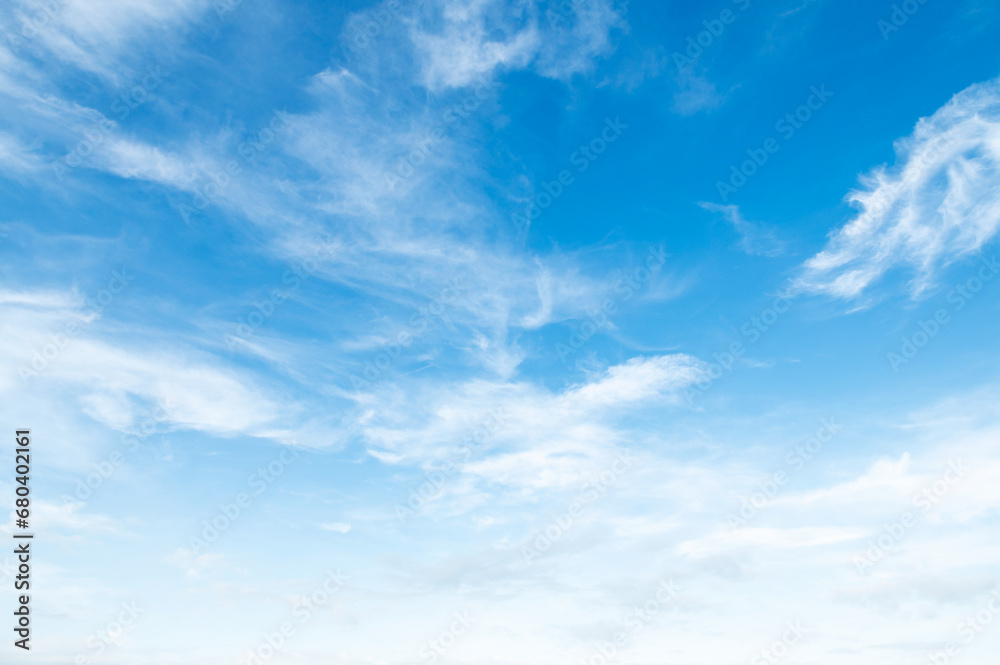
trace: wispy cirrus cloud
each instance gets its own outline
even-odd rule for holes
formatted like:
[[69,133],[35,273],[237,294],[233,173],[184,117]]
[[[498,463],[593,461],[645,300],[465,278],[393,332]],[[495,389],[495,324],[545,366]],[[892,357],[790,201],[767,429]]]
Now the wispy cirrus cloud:
[[863,188],[850,194],[848,199],[861,212],[843,227],[833,232],[826,247],[805,263],[793,283],[795,289],[849,299],[860,296],[893,269],[903,269],[911,275],[910,290],[915,297],[933,285],[942,267],[978,251],[1000,231],[1000,78],[965,88],[931,116],[920,120],[912,134],[896,143],[897,163],[894,168],[879,167],[862,178]]
[[377,458],[398,463],[433,466],[455,456],[454,450],[468,436],[474,433],[491,413],[500,424],[486,445],[468,459],[467,472],[485,482],[525,488],[562,487],[575,482],[589,472],[600,458],[628,442],[617,424],[622,412],[655,403],[667,406],[679,406],[683,389],[704,377],[708,366],[695,358],[681,354],[635,358],[596,374],[583,383],[558,391],[546,390],[526,381],[472,381],[459,386],[447,385],[434,390],[424,389],[422,399],[405,399],[395,390],[372,396],[358,429]]
[[[343,439],[322,423],[297,419],[303,405],[280,395],[273,385],[250,372],[225,365],[208,353],[186,345],[168,343],[161,333],[133,328],[132,333],[146,341],[124,345],[113,326],[102,325],[101,314],[77,292],[0,292],[0,310],[3,314],[2,331],[7,342],[0,351],[5,364],[13,369],[2,386],[7,390],[42,385],[62,399],[73,400],[83,414],[115,431],[131,431],[155,406],[165,410],[164,425],[170,428],[210,433],[219,436],[249,435],[283,442],[322,446],[335,445]],[[303,428],[291,424],[298,420]]]
[[[165,39],[178,40],[177,30],[197,19],[213,5],[209,0],[170,0],[151,4],[140,0],[95,0],[86,4],[65,0],[20,0],[9,5],[3,18],[8,36],[7,45],[22,57],[21,64],[27,67],[27,56],[38,56],[57,59],[64,66],[95,74],[114,82],[121,82],[120,61],[128,48],[145,48]],[[157,38],[143,44],[143,38]]]
[[[572,255],[532,256],[504,238],[510,234],[502,215],[481,191],[490,176],[482,161],[481,133],[494,127],[502,85],[496,78],[517,68],[560,80],[590,70],[598,59],[614,50],[610,32],[627,27],[618,9],[605,0],[580,4],[554,22],[533,2],[512,13],[506,3],[490,0],[451,0],[397,10],[370,48],[348,52],[345,61],[316,72],[303,86],[310,104],[285,116],[285,126],[267,149],[267,158],[248,163],[237,158],[240,173],[223,176],[240,139],[233,128],[211,130],[189,141],[155,142],[146,131],[112,131],[90,146],[81,169],[160,186],[186,218],[221,211],[231,223],[266,237],[277,258],[296,263],[313,254],[316,236],[334,237],[343,249],[323,262],[316,276],[367,294],[391,307],[416,307],[427,302],[457,277],[462,282],[463,298],[449,313],[463,339],[457,343],[500,374],[510,375],[524,357],[509,332],[575,317],[609,288]],[[117,36],[105,49],[91,49],[93,57],[114,58],[127,35],[174,31],[205,5],[188,1],[148,11],[125,1],[114,26],[104,4],[89,23],[72,14],[52,23],[53,35],[72,35],[61,56],[70,67],[100,69],[97,63],[71,57],[71,45],[84,49],[98,24]],[[55,82],[21,73],[18,105],[38,110],[24,134],[53,134],[70,149],[97,123],[109,123],[107,113],[63,99]],[[24,139],[11,134],[3,159],[15,170],[51,181],[40,155],[25,148]],[[488,79],[473,112],[455,113],[483,84]],[[413,86],[426,88],[426,94],[410,95]],[[35,71],[24,61],[24,72]]]

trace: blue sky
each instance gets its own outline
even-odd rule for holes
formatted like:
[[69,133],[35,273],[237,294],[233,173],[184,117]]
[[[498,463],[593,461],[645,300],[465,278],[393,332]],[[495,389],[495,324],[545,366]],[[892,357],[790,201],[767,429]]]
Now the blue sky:
[[[1000,178],[1000,7],[990,2],[642,2],[638,0],[357,2],[58,0],[8,3],[0,12],[0,285],[3,422],[34,431],[35,647],[28,657],[4,643],[4,663],[495,663],[678,663],[994,663],[1000,640],[998,385]],[[13,558],[0,558],[7,601]]]

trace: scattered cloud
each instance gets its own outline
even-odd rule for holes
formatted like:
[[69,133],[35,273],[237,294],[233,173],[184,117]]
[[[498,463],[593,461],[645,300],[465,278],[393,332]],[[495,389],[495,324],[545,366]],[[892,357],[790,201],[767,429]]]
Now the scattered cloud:
[[332,523],[325,523],[320,525],[321,530],[337,532],[344,534],[348,533],[351,529],[351,524],[348,522],[336,522]]
[[783,251],[784,243],[778,239],[776,231],[767,225],[746,220],[736,205],[721,205],[709,202],[701,202],[699,205],[706,210],[720,214],[729,222],[741,238],[741,250],[748,255],[760,255],[770,257],[779,256]]
[[683,116],[690,116],[702,111],[710,111],[720,106],[724,100],[724,96],[717,91],[714,83],[704,76],[693,73],[690,69],[684,69],[676,75],[678,90],[674,93],[673,104],[674,111]]
[[468,439],[478,437],[489,443],[474,446],[475,452],[462,461],[462,472],[490,487],[512,486],[527,492],[549,488],[564,488],[583,479],[619,448],[628,446],[628,434],[617,425],[625,412],[653,404],[679,406],[683,389],[704,377],[707,366],[691,356],[675,355],[635,358],[599,373],[586,382],[559,392],[546,391],[529,382],[496,382],[478,381],[432,390],[425,384],[419,400],[400,401],[399,393],[376,395],[371,414],[358,426],[372,453],[385,463],[418,465],[430,468],[456,458],[455,451]]
[[496,69],[505,70],[532,68],[542,76],[560,79],[593,70],[594,59],[613,52],[610,34],[612,29],[624,29],[628,26],[611,0],[589,0],[583,3],[571,3],[572,12],[563,12],[566,6],[547,9],[535,2],[520,3],[513,9],[503,0],[445,0],[440,6],[428,5],[428,11],[438,20],[416,21],[411,33],[413,43],[423,62],[423,82],[430,89],[467,86],[482,75],[491,76]]

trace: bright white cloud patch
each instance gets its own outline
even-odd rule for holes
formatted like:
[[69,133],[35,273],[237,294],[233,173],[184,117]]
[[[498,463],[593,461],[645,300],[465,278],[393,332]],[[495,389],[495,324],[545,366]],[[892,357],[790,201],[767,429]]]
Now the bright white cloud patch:
[[826,248],[807,262],[795,283],[798,289],[844,298],[856,298],[893,268],[904,268],[912,273],[911,289],[915,296],[932,285],[939,269],[982,248],[1000,230],[1000,79],[966,88],[930,117],[921,120],[912,135],[897,142],[897,168],[879,168],[861,179],[864,188],[849,195],[849,201],[862,211],[844,227],[834,232]]

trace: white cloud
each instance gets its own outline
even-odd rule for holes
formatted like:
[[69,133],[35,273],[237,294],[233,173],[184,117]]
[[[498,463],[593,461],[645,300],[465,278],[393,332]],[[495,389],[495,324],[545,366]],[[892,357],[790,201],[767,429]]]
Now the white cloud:
[[[360,432],[368,441],[373,454],[385,463],[406,463],[435,467],[446,461],[460,461],[462,472],[493,487],[506,486],[527,491],[566,487],[581,480],[602,466],[614,451],[627,444],[627,435],[615,425],[625,411],[653,403],[678,404],[682,390],[704,376],[705,365],[692,357],[679,354],[635,359],[609,369],[585,383],[559,392],[548,391],[526,382],[497,382],[475,381],[441,390],[430,390],[425,381],[417,399],[402,400],[397,393],[375,395],[377,407],[360,425]],[[472,453],[467,460],[454,451],[469,440]]]
[[716,89],[715,84],[705,77],[694,73],[688,68],[676,74],[678,89],[674,96],[674,111],[683,116],[689,116],[704,110],[713,110],[722,104],[724,97]]
[[911,136],[896,142],[897,164],[893,169],[878,168],[862,179],[863,189],[850,194],[848,200],[862,211],[855,218],[832,235],[825,249],[807,261],[794,284],[797,289],[844,298],[856,298],[894,268],[906,268],[912,273],[911,290],[915,296],[932,286],[940,269],[961,258],[979,251],[1000,230],[1000,78],[966,88],[928,118],[921,119]]
[[[252,374],[225,366],[210,355],[181,345],[167,346],[163,333],[146,333],[145,341],[133,346],[107,342],[108,332],[95,312],[84,306],[83,298],[75,293],[41,292],[0,292],[0,331],[7,343],[0,348],[0,355],[15,372],[6,377],[6,391],[18,390],[27,385],[42,387],[55,400],[76,400],[84,414],[112,429],[127,432],[159,406],[165,410],[164,424],[169,427],[199,431],[225,436],[241,434],[309,445],[326,446],[341,442],[341,436],[323,422],[302,420],[303,406],[267,387]],[[143,331],[133,330],[133,339],[143,339]]]
[[105,145],[99,146],[93,159],[93,164],[109,172],[123,177],[141,179],[189,191],[194,185],[203,184],[195,181],[197,175],[203,175],[208,172],[223,171],[222,165],[218,166],[202,157],[193,155],[184,156],[166,152],[158,148],[138,141],[116,137],[109,137]]
[[574,409],[588,410],[636,402],[656,396],[666,396],[677,401],[682,390],[702,379],[706,374],[706,365],[693,357],[683,354],[649,357],[630,358],[626,363],[609,368],[606,375],[598,380],[568,392],[563,399]]
[[[521,2],[512,9],[508,3],[498,0],[446,0],[440,6],[440,21],[428,20],[427,24],[437,24],[433,30],[418,22],[412,29],[411,38],[423,61],[423,81],[431,89],[466,86],[482,75],[489,75],[496,69],[522,69],[531,66],[542,76],[560,79],[591,70],[596,58],[611,52],[610,32],[612,28],[625,28],[626,24],[619,13],[608,0],[594,0],[554,7],[545,12],[534,2]],[[572,7],[572,12],[562,13],[564,7]]]
[[0,165],[6,174],[14,174],[37,171],[41,166],[41,161],[29,146],[25,145],[14,136],[0,131]]
[[[493,597],[469,642],[470,663],[504,639],[518,639],[547,662],[583,660],[594,641],[614,634],[622,618],[652,594],[657,576],[674,578],[681,590],[676,603],[629,647],[633,661],[652,662],[668,653],[679,662],[739,662],[749,650],[741,644],[767,645],[793,619],[812,631],[795,655],[806,662],[839,662],[845,640],[877,656],[853,658],[868,664],[887,658],[914,662],[932,648],[914,635],[953,636],[956,622],[978,609],[995,586],[997,491],[988,487],[995,474],[997,418],[992,405],[964,398],[921,413],[919,418],[852,412],[852,424],[781,488],[749,525],[730,530],[726,514],[739,508],[739,496],[756,490],[760,481],[784,466],[783,447],[796,445],[797,435],[767,431],[768,449],[764,455],[740,435],[699,448],[681,445],[671,437],[680,418],[633,418],[630,409],[619,424],[579,415],[580,426],[597,423],[613,442],[638,441],[633,467],[599,500],[587,504],[578,520],[566,518],[566,510],[580,498],[580,486],[600,473],[592,441],[580,437],[577,448],[515,447],[518,437],[546,443],[552,441],[544,420],[534,419],[511,390],[512,431],[503,431],[489,452],[446,480],[426,511],[433,520],[407,529],[455,529],[448,553],[421,559],[421,555],[401,557],[390,574],[451,603],[476,591],[511,590]],[[866,575],[859,575],[852,560],[907,510],[918,514],[918,521]],[[913,494],[940,478],[951,455],[968,456],[970,472],[928,513],[913,505]],[[556,393],[541,391],[525,397],[562,428],[573,418],[558,410],[580,387]],[[520,568],[522,543],[532,543],[547,529],[559,535],[529,568]],[[446,400],[432,399],[442,417],[454,417],[467,407],[462,397],[483,387],[466,386]],[[609,372],[590,381],[601,395],[614,380]],[[899,447],[912,452],[881,459],[872,450]],[[421,437],[404,434],[396,443],[405,451]],[[989,663],[989,645],[983,644],[976,662]],[[432,434],[447,442],[459,439],[439,429]],[[836,636],[817,628],[837,624]],[[725,625],[726,641],[718,641],[719,625]],[[956,428],[956,418],[975,421]],[[886,436],[883,425],[901,436]],[[640,420],[635,431],[624,425]]]
[[210,0],[166,0],[162,2],[147,2],[143,0],[89,0],[85,4],[69,0],[21,0],[6,18],[8,29],[14,34],[21,50],[42,49],[70,66],[99,74],[113,80],[120,78],[115,65],[129,47],[143,47],[171,40],[173,30],[195,19],[210,7]]
[[321,530],[337,532],[344,534],[348,533],[351,529],[351,524],[348,522],[336,522],[332,523],[325,523],[320,525]]
[[[468,86],[462,95],[475,91],[479,76],[521,67],[558,79],[589,70],[599,58],[611,51],[610,30],[628,27],[608,0],[573,3],[572,12],[551,22],[533,2],[514,10],[498,0],[446,0],[390,16],[375,45],[314,76],[307,88],[314,102],[309,111],[287,115],[288,123],[267,147],[266,158],[247,165],[207,202],[229,214],[234,224],[252,223],[252,232],[265,234],[275,255],[294,263],[314,253],[315,237],[334,236],[343,251],[322,263],[318,278],[349,286],[383,308],[400,312],[402,320],[433,301],[447,283],[461,282],[461,299],[448,310],[448,334],[449,346],[463,349],[464,359],[503,377],[512,376],[526,355],[515,340],[518,329],[535,329],[552,322],[576,318],[599,305],[612,286],[581,271],[582,253],[531,257],[510,240],[513,230],[481,187],[488,174],[477,137],[482,126],[498,122],[499,82],[484,94],[472,116],[452,124],[446,114],[458,100],[448,90]],[[110,77],[128,74],[126,46],[158,31],[165,36],[208,7],[207,3],[181,0],[153,8],[128,0],[98,2],[91,16],[67,5],[34,45],[59,51],[60,58]],[[197,196],[232,155],[235,132],[227,129],[165,147],[116,127],[95,146],[80,166],[164,186],[174,207],[196,208]],[[15,99],[21,131],[0,135],[0,159],[16,172],[35,175],[44,186],[56,184],[23,137],[43,135],[71,150],[106,114],[64,99],[51,78],[22,61],[3,89]],[[264,332],[238,350],[278,364],[281,359]],[[434,134],[439,137],[410,176],[399,178],[399,167],[406,157],[419,153]],[[421,99],[395,93],[421,83],[438,92]],[[62,195],[85,194],[70,177],[59,184]],[[342,334],[371,337],[375,330],[358,328]],[[91,44],[103,30],[110,36],[104,46]],[[310,172],[316,177],[289,179],[291,171]],[[380,337],[394,338],[401,330],[379,329]]]
[[[441,9],[443,29],[436,34],[416,26],[411,37],[424,59],[424,81],[428,88],[463,87],[482,75],[491,73],[495,67],[523,68],[533,59],[541,41],[534,16],[509,14],[503,3],[486,0],[447,0]],[[491,33],[499,33],[496,38]]]

